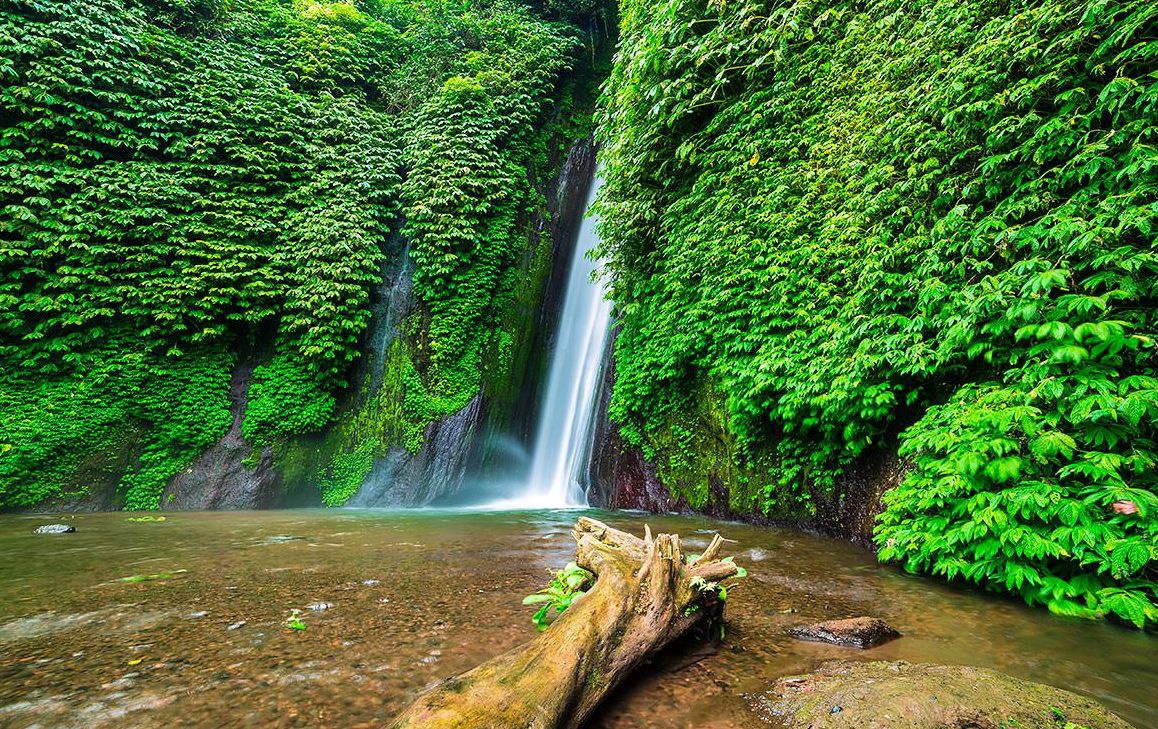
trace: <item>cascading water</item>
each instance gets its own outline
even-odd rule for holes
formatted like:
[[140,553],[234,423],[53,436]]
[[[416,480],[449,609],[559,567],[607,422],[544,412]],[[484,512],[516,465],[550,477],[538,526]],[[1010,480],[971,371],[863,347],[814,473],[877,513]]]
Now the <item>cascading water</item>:
[[[591,280],[601,263],[588,259],[586,253],[598,245],[594,217],[586,216],[581,223],[571,265],[558,331],[551,357],[545,396],[540,411],[529,477],[521,494],[493,505],[511,508],[560,508],[586,506],[587,502],[580,480],[590,458],[598,386],[603,355],[611,320],[611,305],[601,280]],[[589,209],[601,184],[600,178],[595,176],[585,205]]]

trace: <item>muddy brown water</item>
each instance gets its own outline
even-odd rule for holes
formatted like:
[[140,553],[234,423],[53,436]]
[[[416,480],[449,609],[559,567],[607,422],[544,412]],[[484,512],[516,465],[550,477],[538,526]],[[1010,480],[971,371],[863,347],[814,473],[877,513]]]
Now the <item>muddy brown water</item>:
[[[574,554],[568,530],[577,512],[514,513],[335,511],[168,513],[164,522],[129,522],[122,512],[60,517],[0,516],[0,727],[258,727],[379,727],[413,695],[431,682],[467,669],[535,635],[521,598],[546,583],[548,568],[563,566]],[[603,706],[592,726],[603,729],[762,726],[744,699],[777,677],[806,671],[829,658],[894,659],[982,666],[1088,694],[1141,728],[1158,727],[1158,638],[1114,626],[1056,618],[1013,601],[917,578],[877,564],[871,555],[849,544],[796,532],[685,517],[594,513],[615,526],[639,532],[646,521],[656,531],[679,532],[693,550],[717,530],[737,542],[733,553],[751,576],[729,596],[727,640],[714,652],[686,645],[662,655]],[[881,616],[906,634],[898,641],[867,651],[792,640],[784,631],[799,623],[862,614]],[[35,526],[60,520],[77,526],[74,535],[32,535]],[[281,627],[294,608],[301,611],[306,631],[291,631]]]

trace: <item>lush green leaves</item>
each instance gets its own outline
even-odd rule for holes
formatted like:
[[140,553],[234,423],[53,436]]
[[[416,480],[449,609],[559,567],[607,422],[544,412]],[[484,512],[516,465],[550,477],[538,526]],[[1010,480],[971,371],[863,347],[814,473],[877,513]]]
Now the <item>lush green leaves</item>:
[[[620,55],[605,90],[602,132],[606,185],[599,205],[614,294],[622,315],[612,413],[628,439],[662,460],[670,457],[672,421],[695,419],[697,393],[712,387],[727,399],[726,425],[752,463],[772,462],[763,512],[792,513],[792,494],[825,500],[840,473],[868,449],[899,444],[914,466],[903,487],[890,494],[878,534],[882,557],[1019,595],[1069,614],[1114,614],[1140,625],[1154,620],[1155,592],[1155,314],[1158,297],[1158,6],[1144,0],[1077,0],[1000,4],[978,0],[841,2],[669,0],[625,5]],[[1109,506],[1120,499],[1138,504],[1138,515],[1115,514]],[[702,487],[672,482],[681,493]]]
[[[30,503],[74,488],[84,459],[107,450],[119,434],[158,430],[118,466],[134,507],[155,507],[164,482],[224,430],[231,351],[254,351],[254,342],[277,341],[271,360],[256,369],[243,431],[262,444],[326,425],[370,320],[370,287],[380,279],[384,247],[406,209],[420,310],[408,333],[418,346],[406,372],[418,373],[412,399],[443,404],[468,400],[479,388],[478,359],[505,305],[521,242],[516,224],[538,200],[525,169],[546,148],[541,129],[560,77],[578,48],[567,27],[543,22],[519,5],[393,0],[293,2],[278,0],[20,0],[0,10],[0,367],[23,376],[2,394],[5,458],[0,467],[0,505]],[[161,377],[172,368],[197,370],[214,382],[196,397],[171,397],[172,412],[155,411],[123,397],[150,378],[120,363],[138,358]],[[344,495],[370,455],[359,451],[326,475]],[[164,435],[187,422],[202,426],[183,443]],[[48,398],[68,396],[69,405],[37,410]]]
[[552,610],[559,614],[567,610],[575,600],[580,598],[594,585],[595,575],[589,571],[580,567],[574,562],[570,562],[563,569],[556,571],[547,587],[524,598],[523,605],[540,605],[531,620],[539,631],[546,630],[554,619],[551,615]]

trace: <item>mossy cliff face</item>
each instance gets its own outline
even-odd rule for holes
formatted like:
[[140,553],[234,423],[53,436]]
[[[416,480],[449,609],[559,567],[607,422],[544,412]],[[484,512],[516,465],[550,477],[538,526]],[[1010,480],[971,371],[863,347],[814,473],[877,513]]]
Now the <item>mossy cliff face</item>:
[[[319,505],[418,506],[454,494],[466,472],[483,466],[485,438],[490,433],[516,431],[525,423],[546,364],[542,356],[549,330],[557,316],[560,282],[567,279],[555,264],[571,254],[565,248],[583,211],[574,201],[583,199],[594,168],[594,149],[590,140],[576,140],[552,159],[540,184],[543,202],[521,225],[527,241],[502,318],[502,325],[476,364],[479,375],[477,388],[452,398],[432,395],[414,361],[421,361],[422,306],[413,296],[413,262],[401,238],[395,237],[374,294],[374,313],[364,341],[365,355],[355,374],[360,384],[340,396],[332,423],[310,434],[278,436],[257,444],[243,432],[256,367],[272,361],[270,354],[245,356],[234,370],[228,393],[231,423],[224,436],[191,459],[165,486],[158,507],[168,510],[240,509]],[[94,510],[124,508],[117,486],[139,456],[141,435],[130,435],[108,447],[100,448],[82,464],[75,495],[42,503],[39,508]]]
[[479,376],[477,389],[467,389],[454,398],[433,395],[414,361],[421,359],[421,309],[412,295],[411,266],[400,249],[398,263],[384,276],[368,338],[372,346],[360,384],[342,407],[335,424],[319,434],[281,440],[273,445],[273,465],[286,484],[319,484],[326,505],[385,506],[416,506],[454,495],[466,474],[484,467],[486,439],[489,434],[517,432],[540,384],[545,363],[541,357],[557,300],[560,278],[556,262],[569,256],[565,246],[582,210],[574,206],[593,173],[594,157],[591,140],[576,141],[550,164],[555,175],[540,182],[543,203],[522,225],[527,240],[498,329],[492,332],[492,345],[482,351],[475,365]]
[[[1158,190],[1153,149],[1158,130],[1158,7],[1151,0],[1004,2],[981,0],[636,1],[624,2],[618,60],[606,85],[599,128],[605,184],[597,204],[619,322],[609,413],[624,441],[654,462],[656,475],[682,504],[718,510],[747,506],[753,516],[828,522],[858,493],[867,503],[902,470],[905,476],[883,493],[873,535],[880,557],[911,570],[978,584],[1068,616],[1111,616],[1139,627],[1158,624],[1158,305]],[[866,505],[853,517],[862,536],[875,508]]]
[[706,386],[689,399],[687,409],[670,414],[663,426],[647,431],[642,447],[629,443],[607,415],[607,403],[614,380],[614,362],[606,363],[591,466],[588,477],[595,503],[611,508],[693,512],[757,522],[787,524],[812,528],[870,546],[877,513],[881,512],[881,495],[900,481],[905,467],[893,452],[879,450],[863,455],[837,478],[829,493],[788,488],[775,477],[776,461],[767,451],[754,453],[741,445],[729,420],[724,398],[715,387]]
[[[299,484],[322,485],[326,503],[341,503],[387,442],[418,452],[430,425],[505,387],[521,357],[521,307],[533,307],[547,240],[537,232],[550,182],[570,139],[588,135],[577,105],[590,107],[588,33],[611,11],[604,5],[537,10],[516,4],[255,0],[174,4],[165,0],[8,2],[0,12],[0,54],[8,60],[0,144],[8,181],[0,190],[0,367],[9,375],[0,387],[0,508],[60,506],[143,509],[286,503]],[[410,303],[388,327],[402,332],[395,350],[366,341],[375,286],[405,259],[414,265],[405,275]],[[372,387],[363,378],[368,353],[379,359]],[[374,443],[350,447],[366,431]]]

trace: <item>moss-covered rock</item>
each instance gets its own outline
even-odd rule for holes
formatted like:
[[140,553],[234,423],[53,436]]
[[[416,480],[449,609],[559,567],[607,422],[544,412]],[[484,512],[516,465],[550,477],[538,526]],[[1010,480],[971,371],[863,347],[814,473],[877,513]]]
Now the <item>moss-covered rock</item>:
[[782,678],[768,691],[751,699],[756,714],[773,726],[805,729],[1129,729],[1130,725],[1092,700],[1055,687],[1019,680],[991,670],[972,667],[894,662],[829,661],[810,674]]

